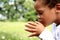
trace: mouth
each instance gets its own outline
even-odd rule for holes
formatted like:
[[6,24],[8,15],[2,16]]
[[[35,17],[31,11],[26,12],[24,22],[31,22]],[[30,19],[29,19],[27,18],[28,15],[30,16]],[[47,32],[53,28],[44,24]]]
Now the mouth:
[[38,22],[42,23],[44,22],[40,19],[38,19]]

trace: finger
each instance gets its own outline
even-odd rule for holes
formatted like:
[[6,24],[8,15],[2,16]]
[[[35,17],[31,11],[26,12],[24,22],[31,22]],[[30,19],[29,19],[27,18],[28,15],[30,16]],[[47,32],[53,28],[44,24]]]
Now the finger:
[[37,21],[36,22],[37,24],[42,25],[43,25],[43,24]]
[[26,31],[31,32],[35,32],[37,30],[33,29],[25,28]]
[[37,36],[36,35],[36,33],[33,33],[28,36],[29,37]]
[[35,26],[28,24],[24,25],[29,28],[31,28],[35,29]]
[[34,26],[38,25],[34,22],[29,22],[27,23]]
[[35,23],[40,24],[40,22],[36,21],[35,22]]

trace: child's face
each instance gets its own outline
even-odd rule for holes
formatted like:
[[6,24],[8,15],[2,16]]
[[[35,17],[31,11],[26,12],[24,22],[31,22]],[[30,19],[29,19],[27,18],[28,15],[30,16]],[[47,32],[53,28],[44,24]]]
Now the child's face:
[[45,25],[45,26],[50,24],[54,21],[56,20],[56,14],[55,16],[56,12],[56,9],[54,8],[51,9],[47,6],[49,5],[44,5],[42,0],[36,0],[34,4],[34,7],[37,12],[38,21]]

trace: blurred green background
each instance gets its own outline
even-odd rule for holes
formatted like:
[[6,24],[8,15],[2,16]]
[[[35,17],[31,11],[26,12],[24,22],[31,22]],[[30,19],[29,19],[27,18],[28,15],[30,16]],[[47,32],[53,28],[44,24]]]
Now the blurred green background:
[[26,22],[0,22],[0,40],[40,40],[36,37],[29,38],[28,35],[31,33],[29,33],[24,30],[25,26],[24,26]]
[[[34,8],[34,4],[33,0],[0,0],[0,40],[41,40],[37,37],[29,37],[27,36],[31,33],[25,31],[24,28],[26,27],[24,25],[29,21],[37,21],[36,13]],[[48,28],[51,29],[51,26]]]

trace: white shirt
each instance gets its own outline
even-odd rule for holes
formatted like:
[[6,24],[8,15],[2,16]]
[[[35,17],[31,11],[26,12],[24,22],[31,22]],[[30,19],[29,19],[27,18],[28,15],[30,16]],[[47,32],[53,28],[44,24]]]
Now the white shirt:
[[43,40],[60,40],[60,25],[56,27],[56,24],[54,22],[52,25],[52,32],[50,31],[46,28],[39,36],[39,38],[41,38]]

